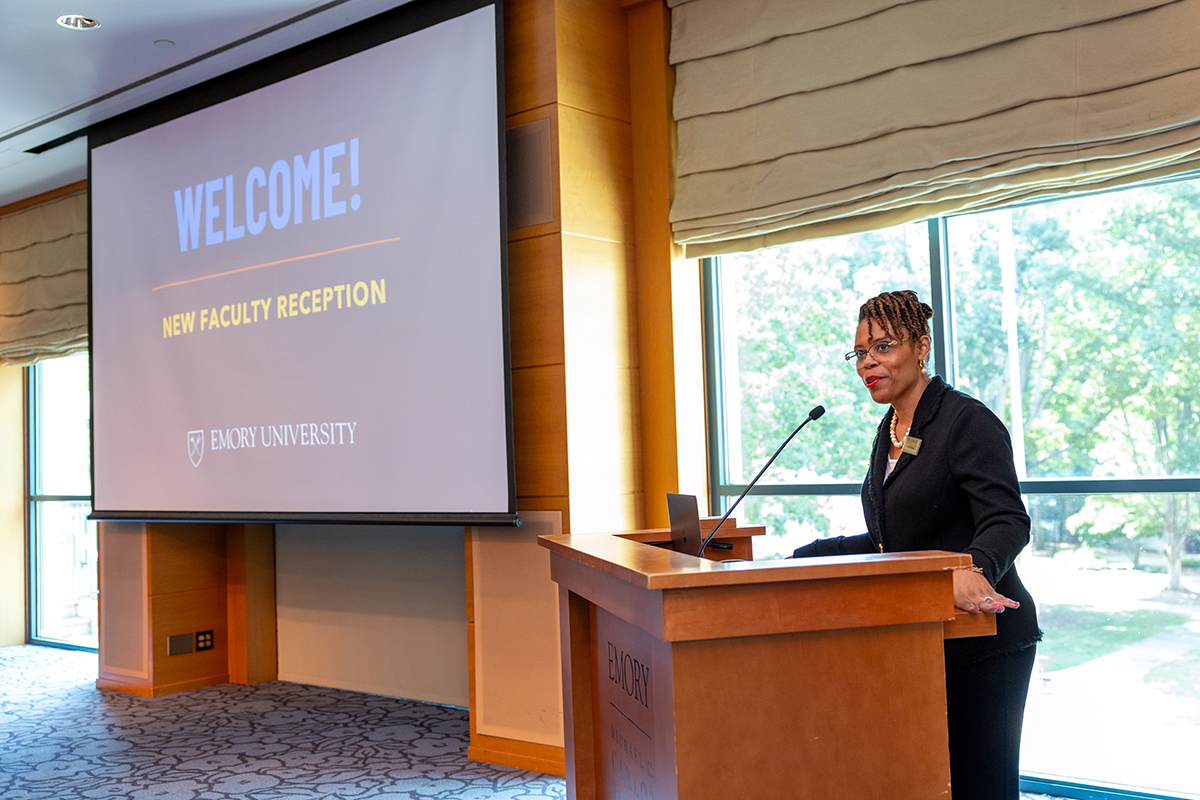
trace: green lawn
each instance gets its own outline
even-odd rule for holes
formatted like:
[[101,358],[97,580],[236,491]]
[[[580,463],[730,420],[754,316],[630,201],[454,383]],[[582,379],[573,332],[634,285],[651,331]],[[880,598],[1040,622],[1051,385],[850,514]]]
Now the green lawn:
[[1038,618],[1045,635],[1038,652],[1045,657],[1046,669],[1052,671],[1078,665],[1183,624],[1191,619],[1190,615],[1156,610],[1138,610],[1114,612],[1104,612],[1073,605],[1047,605],[1038,608]]

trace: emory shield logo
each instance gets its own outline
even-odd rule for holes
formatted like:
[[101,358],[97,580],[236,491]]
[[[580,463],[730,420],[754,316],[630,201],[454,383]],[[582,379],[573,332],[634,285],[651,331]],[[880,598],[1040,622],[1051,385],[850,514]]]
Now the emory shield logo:
[[187,432],[187,442],[189,458],[194,467],[198,467],[202,460],[204,453],[204,430],[198,430]]

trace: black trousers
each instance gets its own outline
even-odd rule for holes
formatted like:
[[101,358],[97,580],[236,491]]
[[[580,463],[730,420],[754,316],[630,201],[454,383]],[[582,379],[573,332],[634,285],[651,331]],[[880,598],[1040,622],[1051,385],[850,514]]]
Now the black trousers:
[[1019,757],[1022,723],[1028,688],[1037,649],[1032,646],[1018,652],[964,665],[947,665],[947,703],[952,800],[1019,800]]

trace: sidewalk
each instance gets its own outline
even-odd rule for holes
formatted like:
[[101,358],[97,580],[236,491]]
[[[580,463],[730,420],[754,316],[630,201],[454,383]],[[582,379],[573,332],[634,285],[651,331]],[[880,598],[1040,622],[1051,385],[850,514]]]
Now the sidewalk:
[[1039,603],[1066,603],[1104,610],[1151,608],[1193,614],[1193,621],[1074,667],[1045,673],[1039,664],[1031,684],[1025,718],[1022,752],[1022,772],[1077,782],[1100,782],[1200,799],[1200,771],[1195,766],[1200,743],[1200,692],[1190,697],[1164,691],[1162,684],[1146,683],[1146,676],[1155,668],[1200,651],[1200,607],[1167,603],[1152,589],[1161,588],[1162,577],[1107,570],[1064,572],[1038,558],[1028,570],[1027,582]]

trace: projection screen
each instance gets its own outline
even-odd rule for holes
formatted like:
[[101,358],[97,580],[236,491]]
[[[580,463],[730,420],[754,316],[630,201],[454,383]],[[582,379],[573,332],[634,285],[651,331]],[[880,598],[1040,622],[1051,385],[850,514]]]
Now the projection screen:
[[491,2],[413,2],[385,15],[103,125],[90,133],[90,271],[94,518],[445,522],[513,522],[515,509],[505,265],[499,7]]

